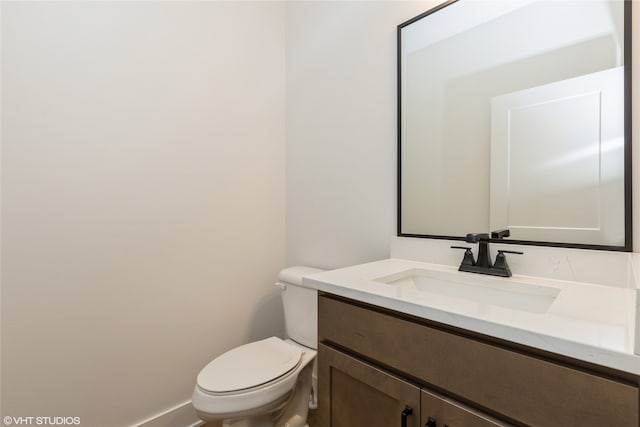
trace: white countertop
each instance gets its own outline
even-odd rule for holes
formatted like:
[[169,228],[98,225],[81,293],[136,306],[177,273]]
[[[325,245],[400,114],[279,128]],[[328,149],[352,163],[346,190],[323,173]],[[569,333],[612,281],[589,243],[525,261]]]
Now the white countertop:
[[559,294],[545,312],[527,312],[453,296],[404,288],[374,281],[374,279],[412,269],[424,269],[460,275],[472,282],[486,276],[470,273],[457,272],[457,268],[408,260],[389,259],[313,274],[303,278],[303,285],[307,287],[475,332],[495,337],[622,371],[640,375],[640,356],[634,354],[637,290],[517,275],[510,278],[497,278],[496,280],[547,286],[559,289]]

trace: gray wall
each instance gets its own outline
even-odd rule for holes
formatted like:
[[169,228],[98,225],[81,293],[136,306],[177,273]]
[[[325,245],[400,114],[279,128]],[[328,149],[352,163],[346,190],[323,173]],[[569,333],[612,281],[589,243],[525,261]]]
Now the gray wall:
[[287,264],[307,264],[328,268],[334,268],[389,257],[389,237],[396,232],[396,25],[432,7],[436,2],[291,2],[287,3],[287,209]]
[[83,426],[128,426],[190,399],[197,373],[213,358],[241,343],[282,333],[282,309],[278,292],[272,284],[284,262],[284,4],[269,2],[2,2],[2,412],[10,416],[79,416]]

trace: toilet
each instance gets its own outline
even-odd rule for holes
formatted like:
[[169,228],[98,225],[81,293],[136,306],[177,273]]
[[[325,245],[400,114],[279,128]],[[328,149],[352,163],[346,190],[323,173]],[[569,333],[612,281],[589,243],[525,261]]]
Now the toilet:
[[314,268],[298,266],[284,269],[279,274],[279,280],[276,284],[281,290],[287,339],[273,337],[236,347],[213,360],[199,372],[191,403],[199,417],[205,421],[222,421],[223,427],[308,427],[307,420],[308,409],[317,406],[317,366],[316,361],[317,339],[317,291],[300,286],[303,276],[322,271]]

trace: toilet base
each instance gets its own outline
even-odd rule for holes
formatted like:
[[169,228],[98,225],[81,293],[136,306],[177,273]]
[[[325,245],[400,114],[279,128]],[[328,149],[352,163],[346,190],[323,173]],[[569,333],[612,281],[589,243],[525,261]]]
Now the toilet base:
[[[228,421],[222,422],[222,427],[273,427],[276,425],[270,420],[263,420],[262,422],[259,420],[253,420],[243,419],[245,420]],[[305,423],[304,425],[297,425],[299,427],[309,427],[309,425]],[[295,425],[297,424],[289,424],[291,425]]]
[[[240,420],[234,421],[223,422],[222,427],[272,427],[275,425],[271,422],[263,423],[256,423],[249,420]],[[309,425],[305,423],[304,426],[299,427],[309,427]]]
[[307,423],[308,410],[309,410],[312,385],[312,374],[314,363],[308,363],[298,376],[295,387],[289,395],[281,403],[276,405],[269,413],[245,418],[228,419],[224,420],[221,427],[310,427]]

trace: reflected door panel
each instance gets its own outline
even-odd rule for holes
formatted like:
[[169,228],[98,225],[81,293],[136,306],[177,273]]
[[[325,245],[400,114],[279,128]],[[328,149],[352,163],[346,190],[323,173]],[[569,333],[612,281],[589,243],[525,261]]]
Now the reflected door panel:
[[620,246],[624,245],[624,122],[622,114],[624,79],[622,66],[612,69],[494,97],[491,101],[491,142],[490,229],[510,228],[513,239],[559,241]]

